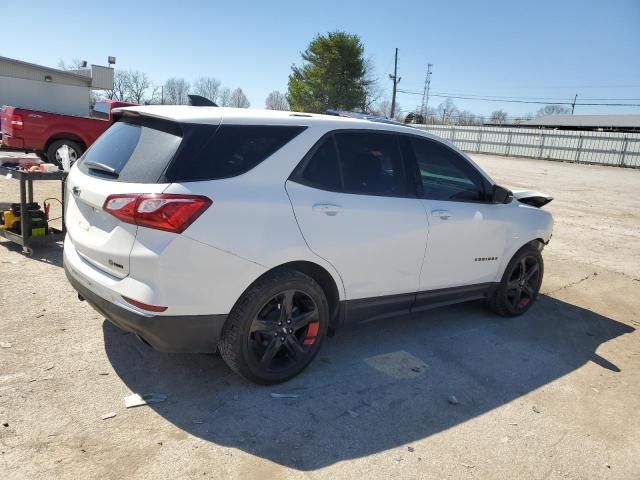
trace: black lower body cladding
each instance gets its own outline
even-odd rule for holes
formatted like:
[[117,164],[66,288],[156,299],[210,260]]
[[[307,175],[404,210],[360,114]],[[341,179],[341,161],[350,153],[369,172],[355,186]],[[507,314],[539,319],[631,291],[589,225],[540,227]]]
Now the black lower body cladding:
[[227,317],[227,314],[209,315],[160,316],[147,317],[137,314],[112,303],[100,297],[76,280],[70,273],[65,262],[64,268],[68,280],[77,291],[92,307],[109,321],[123,330],[136,334],[158,351],[176,353],[211,353],[216,351],[219,336]]

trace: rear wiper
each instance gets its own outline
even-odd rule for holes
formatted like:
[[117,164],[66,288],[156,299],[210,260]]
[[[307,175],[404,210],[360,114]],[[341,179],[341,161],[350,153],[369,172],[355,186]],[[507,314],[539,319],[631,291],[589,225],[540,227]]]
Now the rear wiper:
[[102,163],[91,161],[86,161],[82,163],[90,169],[100,171],[108,174],[113,176],[117,178],[119,174],[114,168],[108,165]]

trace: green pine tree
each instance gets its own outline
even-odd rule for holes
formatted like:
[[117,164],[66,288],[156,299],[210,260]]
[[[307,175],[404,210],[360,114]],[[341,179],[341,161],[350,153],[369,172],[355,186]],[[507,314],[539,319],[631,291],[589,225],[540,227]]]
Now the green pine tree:
[[337,31],[322,35],[315,36],[302,56],[303,63],[300,67],[293,65],[289,78],[287,99],[292,110],[305,112],[322,113],[331,108],[343,110],[357,110],[366,111],[370,100],[373,82],[369,77],[368,64],[364,57],[364,48],[359,36]]

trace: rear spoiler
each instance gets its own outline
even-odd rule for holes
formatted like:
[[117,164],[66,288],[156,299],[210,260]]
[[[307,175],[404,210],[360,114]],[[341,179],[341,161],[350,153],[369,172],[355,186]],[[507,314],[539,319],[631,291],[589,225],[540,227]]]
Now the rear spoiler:
[[203,96],[193,94],[189,94],[188,96],[190,100],[190,105],[193,106],[201,106],[218,107],[218,105],[214,102]]
[[513,191],[514,196],[519,202],[527,204],[539,208],[551,202],[555,198],[550,195],[535,191],[523,191]]

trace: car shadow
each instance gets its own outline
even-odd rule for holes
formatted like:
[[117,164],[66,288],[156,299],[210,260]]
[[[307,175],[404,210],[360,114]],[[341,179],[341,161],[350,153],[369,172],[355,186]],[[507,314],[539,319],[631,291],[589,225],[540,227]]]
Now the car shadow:
[[[502,319],[491,314],[479,303],[464,304],[386,321],[374,322],[344,331],[327,340],[317,358],[306,371],[286,384],[268,387],[252,385],[231,372],[217,355],[163,355],[141,345],[133,335],[126,335],[106,321],[103,326],[106,352],[116,372],[132,391],[143,394],[153,392],[167,394],[168,401],[150,406],[170,422],[191,434],[219,445],[236,448],[282,465],[308,471],[324,467],[340,461],[367,456],[419,440],[479,416],[559,378],[592,361],[609,370],[619,372],[618,367],[595,354],[598,345],[635,330],[629,326],[574,305],[542,295],[535,306],[525,315],[512,319]],[[270,393],[294,394],[298,398],[273,398]],[[457,398],[457,406],[447,402],[452,395]]]

